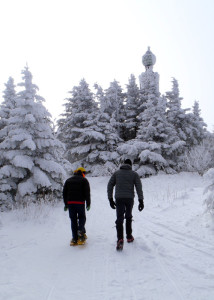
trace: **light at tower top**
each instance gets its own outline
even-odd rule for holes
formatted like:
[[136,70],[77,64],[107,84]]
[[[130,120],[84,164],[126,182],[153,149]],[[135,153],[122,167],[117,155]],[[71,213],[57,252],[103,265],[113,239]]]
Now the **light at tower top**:
[[156,57],[151,51],[149,46],[147,52],[143,55],[142,60],[143,65],[147,68],[149,68],[153,66],[155,64],[156,60]]

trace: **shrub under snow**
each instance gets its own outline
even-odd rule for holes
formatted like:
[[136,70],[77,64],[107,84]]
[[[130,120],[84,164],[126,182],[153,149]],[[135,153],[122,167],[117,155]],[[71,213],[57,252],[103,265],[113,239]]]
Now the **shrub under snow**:
[[203,143],[202,144],[194,147],[186,154],[185,161],[187,171],[194,172],[196,171],[197,172],[201,175],[203,175],[211,166],[212,159],[211,154],[209,150]]
[[214,168],[211,168],[210,170],[205,173],[204,177],[207,181],[208,179],[209,184],[206,188],[204,192],[206,195],[205,203],[207,207],[207,211],[209,211],[214,217]]

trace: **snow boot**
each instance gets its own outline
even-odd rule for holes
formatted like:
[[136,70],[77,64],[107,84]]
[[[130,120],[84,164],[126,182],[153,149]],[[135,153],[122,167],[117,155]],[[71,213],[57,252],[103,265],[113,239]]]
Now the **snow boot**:
[[127,236],[127,241],[128,243],[132,243],[134,241],[134,237],[132,235],[128,237]]
[[122,251],[123,249],[123,243],[124,243],[123,239],[121,239],[117,241],[116,251],[117,250],[118,251]]
[[73,238],[72,239],[70,242],[70,246],[74,246],[78,245],[77,240]]
[[80,231],[78,231],[78,237],[77,244],[80,245],[84,245],[85,243],[86,238],[85,237],[85,233]]

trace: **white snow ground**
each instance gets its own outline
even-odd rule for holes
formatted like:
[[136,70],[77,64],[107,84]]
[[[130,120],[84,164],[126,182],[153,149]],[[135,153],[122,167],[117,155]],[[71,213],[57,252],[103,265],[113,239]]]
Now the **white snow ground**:
[[203,195],[204,183],[202,178],[195,174],[182,173],[178,175],[160,175],[142,180],[145,199],[145,209],[140,213],[137,209],[137,200],[135,198],[133,232],[135,239],[133,245],[125,242],[123,252],[119,253],[115,251],[116,233],[114,225],[115,213],[109,206],[106,193],[107,177],[89,178],[92,194],[92,204],[91,209],[87,214],[87,228],[88,240],[86,246],[70,247],[69,242],[71,237],[68,213],[63,211],[63,203],[54,206],[31,207],[23,210],[1,213],[0,218],[0,300],[7,300],[105,300],[115,300],[119,299],[140,300],[214,300],[214,228],[210,215],[204,214]]

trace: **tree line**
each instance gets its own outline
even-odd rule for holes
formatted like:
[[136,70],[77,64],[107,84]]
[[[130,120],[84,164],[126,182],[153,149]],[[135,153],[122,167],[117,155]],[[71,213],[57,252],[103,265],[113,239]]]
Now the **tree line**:
[[149,88],[141,90],[137,85],[135,76],[131,75],[125,91],[115,79],[105,91],[99,84],[94,85],[92,93],[85,79],[81,80],[78,86],[74,86],[64,104],[64,111],[57,121],[56,130],[50,114],[43,104],[45,99],[38,95],[38,88],[32,81],[32,74],[26,66],[22,72],[22,82],[17,85],[22,90],[16,93],[16,87],[11,76],[7,82],[3,94],[3,100],[0,106],[0,208],[11,207],[17,203],[25,204],[40,199],[50,199],[61,198],[61,194],[63,183],[68,173],[74,171],[77,167],[82,166],[93,176],[111,175],[125,157],[132,160],[134,169],[143,177],[155,174],[161,170],[168,173],[183,171],[186,167],[186,154],[212,135],[206,129],[206,125],[200,115],[199,103],[195,101],[192,110],[182,108],[177,79],[172,79],[172,90],[163,95],[157,92],[154,81],[150,83]]
[[64,106],[64,112],[58,122],[58,129],[57,136],[60,141],[64,143],[66,148],[65,155],[66,159],[71,162],[74,169],[79,165],[83,165],[86,169],[94,175],[109,175],[116,169],[123,158],[128,157],[133,161],[135,169],[139,172],[140,176],[148,176],[156,173],[161,170],[168,173],[178,172],[184,170],[186,165],[185,161],[186,153],[195,146],[200,144],[208,134],[204,121],[200,114],[199,102],[195,101],[192,110],[182,108],[181,104],[182,100],[179,94],[179,88],[177,80],[173,78],[172,83],[172,90],[163,95],[158,92],[154,82],[151,81],[147,89],[140,89],[137,84],[135,76],[131,75],[125,91],[123,91],[119,83],[115,80],[111,82],[109,88],[105,90],[97,84],[93,85],[96,92],[92,93],[85,79],[81,80],[78,86],[75,86],[70,93],[70,97],[66,99]]

